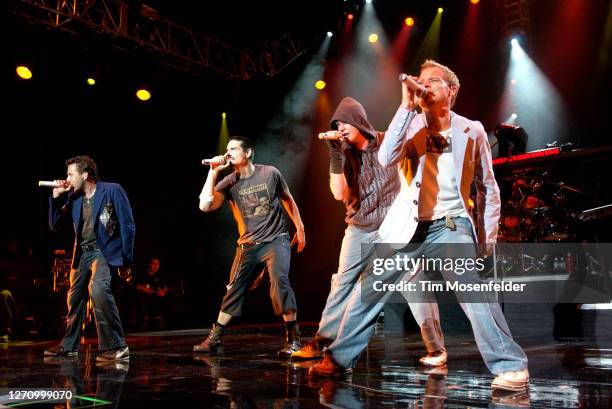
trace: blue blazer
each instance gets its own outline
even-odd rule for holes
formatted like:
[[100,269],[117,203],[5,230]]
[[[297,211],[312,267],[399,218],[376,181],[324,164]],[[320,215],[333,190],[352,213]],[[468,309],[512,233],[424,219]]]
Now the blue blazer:
[[[125,191],[119,184],[97,181],[94,198],[94,206],[92,211],[94,230],[99,248],[110,266],[117,267],[133,263],[133,254],[135,230],[135,225],[130,204]],[[82,193],[80,194],[69,194],[67,198],[62,196],[55,199],[50,195],[49,224],[51,230],[56,231],[60,228],[63,218],[71,213],[75,235],[75,239],[72,263],[72,268],[77,268],[82,251],[80,245],[80,236],[82,213]]]

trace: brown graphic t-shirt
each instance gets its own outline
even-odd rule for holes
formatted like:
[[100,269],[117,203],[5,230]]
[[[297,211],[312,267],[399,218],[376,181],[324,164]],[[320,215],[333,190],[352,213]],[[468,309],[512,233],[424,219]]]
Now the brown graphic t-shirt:
[[288,187],[281,173],[276,167],[256,164],[254,173],[248,178],[241,179],[238,172],[234,172],[218,182],[215,188],[217,192],[222,193],[229,202],[235,219],[238,225],[239,235],[238,244],[270,242],[280,235],[288,233],[283,214],[280,196],[284,191],[288,191]]

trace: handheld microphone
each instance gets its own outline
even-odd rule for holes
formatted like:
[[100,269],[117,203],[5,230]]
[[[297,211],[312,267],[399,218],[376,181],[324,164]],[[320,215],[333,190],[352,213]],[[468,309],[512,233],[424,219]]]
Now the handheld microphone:
[[219,155],[209,159],[203,159],[202,161],[202,165],[221,165],[226,163],[227,159],[226,155]]
[[64,187],[63,184],[53,181],[38,181],[38,186],[40,187],[44,187],[57,188]]
[[399,76],[399,81],[405,83],[409,89],[413,91],[417,97],[422,98],[426,97],[431,91],[419,84],[413,79],[405,73],[401,73]]
[[329,131],[325,132],[319,133],[318,137],[319,139],[336,140],[343,141],[344,137],[340,131]]

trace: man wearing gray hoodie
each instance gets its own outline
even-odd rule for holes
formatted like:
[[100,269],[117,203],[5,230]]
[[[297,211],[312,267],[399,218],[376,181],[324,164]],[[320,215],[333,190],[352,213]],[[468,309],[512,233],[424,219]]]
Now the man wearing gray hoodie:
[[[385,133],[375,131],[369,122],[363,106],[352,98],[346,97],[339,104],[331,120],[331,127],[341,133],[341,140],[327,140],[330,157],[330,188],[335,199],[345,204],[347,225],[341,247],[338,271],[332,276],[330,292],[315,337],[300,349],[292,354],[292,358],[305,359],[321,358],[325,347],[336,339],[348,301],[358,280],[365,271],[374,252],[374,246],[366,246],[362,248],[362,244],[372,244],[382,241],[377,231],[396,198],[400,189],[400,178],[398,168],[381,166],[376,158]],[[422,364],[436,366],[443,365],[446,361],[443,338],[439,323],[437,303],[411,303],[410,307],[420,327],[423,340],[428,352],[427,356],[421,358]]]

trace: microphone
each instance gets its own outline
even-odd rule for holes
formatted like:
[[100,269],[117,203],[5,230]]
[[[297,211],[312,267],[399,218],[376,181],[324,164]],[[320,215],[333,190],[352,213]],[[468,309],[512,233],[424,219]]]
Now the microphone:
[[431,91],[419,84],[413,79],[405,73],[401,73],[399,76],[399,81],[405,83],[409,89],[413,91],[417,97],[422,98],[427,96]]
[[40,187],[44,187],[57,188],[64,187],[64,185],[60,183],[58,183],[54,181],[38,181],[38,186]]
[[202,161],[202,165],[221,165],[226,163],[227,159],[226,155],[219,155],[209,159],[203,159]]
[[325,132],[319,133],[318,138],[320,139],[333,140],[337,140],[341,141],[345,138],[344,137],[340,131],[329,131]]

